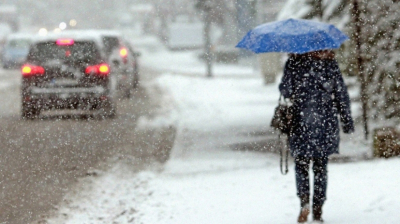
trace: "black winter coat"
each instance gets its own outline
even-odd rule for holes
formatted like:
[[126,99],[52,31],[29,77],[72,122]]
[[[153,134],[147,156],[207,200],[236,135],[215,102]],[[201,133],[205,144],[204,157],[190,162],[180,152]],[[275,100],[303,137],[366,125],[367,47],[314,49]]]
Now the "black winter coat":
[[284,74],[279,89],[283,97],[292,99],[294,110],[293,126],[289,138],[290,151],[293,157],[301,156],[317,158],[329,156],[334,153],[339,153],[339,129],[338,114],[341,120],[343,131],[349,133],[354,131],[354,127],[350,107],[350,101],[346,86],[343,80],[340,70],[336,61],[331,59],[317,59],[304,56],[292,56],[286,63],[284,70]]

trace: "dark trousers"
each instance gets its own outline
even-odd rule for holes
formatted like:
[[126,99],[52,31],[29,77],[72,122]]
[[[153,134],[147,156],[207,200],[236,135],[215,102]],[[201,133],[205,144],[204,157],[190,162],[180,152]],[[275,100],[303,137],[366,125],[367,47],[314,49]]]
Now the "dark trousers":
[[300,198],[302,200],[301,204],[309,203],[310,193],[310,187],[309,174],[310,162],[313,161],[314,183],[313,206],[322,206],[326,199],[327,179],[327,171],[328,157],[317,158],[313,158],[297,156],[295,159],[296,184],[297,188],[297,194]]

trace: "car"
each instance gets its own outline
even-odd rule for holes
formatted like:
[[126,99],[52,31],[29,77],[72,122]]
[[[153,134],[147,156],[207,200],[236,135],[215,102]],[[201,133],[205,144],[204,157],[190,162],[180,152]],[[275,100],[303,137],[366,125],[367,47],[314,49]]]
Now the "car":
[[120,33],[116,31],[110,30],[94,30],[94,32],[97,32],[103,42],[105,53],[110,56],[114,50],[119,50],[119,49],[121,46],[121,41],[122,37]]
[[115,72],[118,92],[124,97],[131,98],[132,94],[132,90],[138,86],[139,80],[138,65],[137,60],[140,55],[138,52],[134,52],[128,41],[125,40],[120,32],[112,30],[94,30],[76,30],[64,32],[64,34],[75,34],[77,33],[89,35],[97,37],[102,43],[102,49],[107,58],[107,62],[110,66],[110,69]]
[[119,81],[120,88],[125,90],[125,96],[128,98],[132,97],[131,96],[132,90],[137,88],[139,84],[139,62],[138,60],[141,54],[138,52],[134,51],[132,46],[127,40],[123,39],[122,38],[121,44],[122,44],[119,50],[119,55],[120,59],[122,59],[120,63],[118,64],[122,64],[121,68],[123,69],[123,75]]
[[124,42],[128,50],[129,54],[132,59],[132,64],[134,71],[134,81],[133,88],[137,88],[139,84],[139,58],[141,55],[141,53],[137,51],[135,51],[131,44],[127,41]]
[[34,40],[29,51],[26,62],[21,68],[22,78],[22,118],[27,119],[37,118],[43,110],[53,110],[76,109],[95,112],[109,118],[115,117],[116,113],[116,78],[118,75],[112,70],[107,62],[107,58],[102,49],[102,43],[100,39],[93,35],[77,34],[63,34],[61,33],[38,38]]
[[8,36],[5,42],[5,44],[2,51],[1,57],[2,65],[4,69],[15,68],[19,68],[24,62],[28,53],[32,40],[31,41],[32,35],[28,34],[25,34],[19,33],[17,34],[12,34]]
[[137,88],[139,81],[138,58],[140,55],[140,53],[133,51],[132,47],[127,40],[123,38],[122,34],[116,31],[112,30],[91,30],[91,32],[98,34],[103,43],[104,47],[105,54],[108,55],[108,61],[112,69],[118,71],[119,76],[117,78],[117,87],[123,94],[126,98],[130,98],[132,95],[132,90]]
[[85,29],[81,30],[77,29],[79,30],[66,30],[61,33],[65,36],[72,36],[83,35],[92,37],[100,41],[101,43],[101,49],[105,54],[106,57],[109,58],[113,51],[120,48],[121,44],[122,34],[117,31],[111,30],[107,30]]

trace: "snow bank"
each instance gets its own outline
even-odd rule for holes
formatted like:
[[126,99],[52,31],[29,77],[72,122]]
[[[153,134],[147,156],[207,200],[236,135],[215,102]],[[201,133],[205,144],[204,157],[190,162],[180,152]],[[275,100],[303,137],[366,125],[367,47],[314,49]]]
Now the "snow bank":
[[168,89],[174,97],[177,104],[177,110],[180,115],[180,125],[195,130],[212,130],[245,124],[248,126],[258,125],[263,125],[267,126],[279,97],[276,83],[269,88],[263,87],[261,78],[234,79],[236,78],[214,79],[210,79],[198,77],[189,77],[166,74],[158,79],[159,86],[168,86]]

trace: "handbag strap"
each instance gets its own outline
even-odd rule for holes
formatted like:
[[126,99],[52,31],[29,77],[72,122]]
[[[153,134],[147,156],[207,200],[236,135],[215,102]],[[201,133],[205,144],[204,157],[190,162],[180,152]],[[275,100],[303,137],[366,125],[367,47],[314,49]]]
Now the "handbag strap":
[[[282,175],[286,175],[287,174],[289,170],[288,169],[288,162],[289,150],[286,149],[287,148],[282,145],[284,145],[281,139],[281,134],[278,135],[279,140],[280,150],[280,170],[282,174]],[[283,172],[283,148],[285,148],[286,154],[285,163],[285,169]]]
[[[288,163],[289,151],[286,146],[284,147],[284,145],[281,138],[281,132],[279,132],[278,137],[279,141],[280,159],[280,170],[282,174],[282,175],[286,175],[289,172],[288,167]],[[285,170],[283,170],[283,148],[287,149],[284,151],[286,151],[285,166]],[[282,93],[280,93],[279,101],[278,104],[281,105]],[[293,95],[295,90],[294,83],[292,83],[292,87]]]
[[[278,101],[278,105],[284,105],[287,104],[285,105],[289,104],[285,101],[285,97],[284,99],[282,95],[280,92],[279,100]],[[282,103],[282,98],[283,98],[283,102],[285,103]]]
[[279,100],[278,101],[278,105],[281,105],[282,95],[280,92]]

